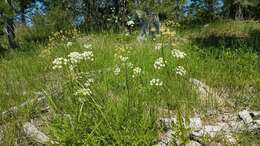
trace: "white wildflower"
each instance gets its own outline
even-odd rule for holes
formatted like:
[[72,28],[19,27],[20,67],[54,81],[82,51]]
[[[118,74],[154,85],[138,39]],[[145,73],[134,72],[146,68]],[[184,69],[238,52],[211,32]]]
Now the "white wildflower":
[[63,58],[57,58],[55,59],[54,59],[53,63],[52,61],[53,67],[51,67],[55,70],[56,69],[60,69],[64,66],[62,65],[66,65],[67,63],[67,59]]
[[128,62],[126,64],[128,68],[133,68],[134,65],[132,64],[134,63]]
[[72,45],[72,42],[68,42],[66,46],[69,47],[73,46]]
[[90,96],[92,93],[92,91],[88,88],[80,88],[82,89],[78,89],[74,94],[74,95],[79,96],[88,96],[86,95]]
[[150,85],[153,86],[162,86],[163,85],[163,81],[161,81],[161,80],[157,78],[158,79],[153,79],[150,81]]
[[74,70],[74,66],[73,65],[69,65],[69,70],[72,71]]
[[86,60],[94,61],[94,55],[92,51],[86,51],[81,54],[83,59]]
[[165,62],[162,57],[159,57],[159,58],[155,60],[154,64],[154,68],[159,70],[164,67],[166,66],[165,63]]
[[71,52],[68,56],[69,59],[72,64],[76,64],[82,61],[83,60],[87,60],[94,61],[94,55],[92,51],[86,51],[82,53],[76,52]]
[[71,52],[68,56],[70,61],[72,64],[76,64],[80,62],[82,59],[82,55],[78,52]]
[[92,44],[85,44],[82,46],[86,49],[92,49]]
[[133,76],[132,77],[134,78],[138,76],[140,76],[140,75],[142,71],[143,70],[139,67],[135,67],[133,70]]
[[161,43],[157,43],[155,46],[155,50],[161,50],[163,46],[163,44]]
[[133,26],[135,24],[133,20],[129,20],[127,23],[128,26]]
[[182,76],[184,76],[186,73],[186,71],[183,66],[177,66],[176,69],[176,74]]
[[119,56],[119,58],[123,63],[127,61],[128,59],[128,57],[123,56]]
[[172,49],[171,54],[172,52],[172,55],[178,59],[182,59],[186,57],[186,53],[176,49]]
[[84,82],[85,87],[89,88],[94,82],[94,79],[92,78],[88,78],[90,79],[87,79],[85,83]]
[[121,70],[120,67],[117,66],[114,71],[114,75],[116,75],[116,76],[120,74]]

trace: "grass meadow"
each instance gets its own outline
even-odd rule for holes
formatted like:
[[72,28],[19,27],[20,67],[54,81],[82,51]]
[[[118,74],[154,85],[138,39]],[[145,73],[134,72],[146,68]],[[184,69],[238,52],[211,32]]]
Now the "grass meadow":
[[[35,97],[38,91],[47,97],[50,110],[48,114],[39,112],[37,106],[33,105],[28,106],[7,119],[0,119],[0,123],[4,137],[0,145],[14,145],[18,143],[22,145],[33,144],[30,140],[25,141],[20,124],[31,119],[41,119],[42,129],[59,145],[154,145],[158,139],[158,134],[164,129],[158,129],[157,122],[159,117],[166,116],[172,112],[177,112],[186,117],[192,116],[196,113],[206,116],[209,111],[223,112],[236,111],[245,108],[260,110],[260,74],[259,41],[251,41],[253,32],[259,31],[260,24],[256,22],[237,22],[229,22],[213,23],[208,26],[199,26],[187,29],[171,29],[162,32],[161,36],[141,42],[136,41],[137,33],[129,34],[120,34],[108,32],[89,34],[81,33],[75,30],[71,30],[70,36],[63,32],[54,33],[46,44],[38,44],[32,45],[22,51],[14,51],[0,58],[0,95],[1,99],[0,108],[0,113]],[[190,78],[195,78],[204,82],[215,90],[221,92],[225,101],[225,105],[218,105],[216,101],[210,98],[202,100],[191,87]],[[238,134],[237,137],[241,136],[241,144],[247,145],[250,139],[259,144],[259,135]],[[211,38],[211,33],[217,30],[220,34]],[[222,37],[222,42],[214,41],[217,37]],[[204,45],[206,41],[210,41],[209,45]]]

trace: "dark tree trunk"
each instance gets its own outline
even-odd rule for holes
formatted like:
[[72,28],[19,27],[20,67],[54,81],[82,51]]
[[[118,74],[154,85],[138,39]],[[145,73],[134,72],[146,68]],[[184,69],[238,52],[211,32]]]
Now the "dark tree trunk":
[[240,2],[239,0],[238,3],[236,5],[236,11],[235,18],[236,20],[240,20],[243,19],[243,14]]
[[118,12],[119,20],[119,28],[122,30],[126,28],[127,18],[128,9],[128,5],[127,0],[118,0],[117,8]]
[[206,0],[205,2],[207,10],[208,15],[208,19],[211,20],[213,20],[215,16],[214,1],[215,0]]
[[25,9],[23,7],[21,10],[21,23],[25,26],[26,26],[26,22]]
[[91,25],[92,26],[97,23],[96,21],[98,13],[96,4],[96,0],[85,0],[86,8],[87,8],[85,17],[85,21],[87,25]]
[[7,18],[6,26],[5,30],[6,29],[7,34],[9,43],[9,47],[12,49],[14,49],[18,47],[18,46],[15,40],[15,31],[14,22],[13,18]]
[[180,9],[179,4],[179,0],[176,0],[176,20],[178,23],[179,19],[179,7]]

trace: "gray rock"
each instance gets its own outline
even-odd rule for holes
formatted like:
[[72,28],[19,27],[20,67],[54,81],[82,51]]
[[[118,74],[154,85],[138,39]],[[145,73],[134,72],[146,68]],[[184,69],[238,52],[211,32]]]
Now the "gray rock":
[[190,125],[189,125],[192,130],[200,130],[202,127],[202,123],[200,118],[196,117],[194,118],[190,118]]
[[237,114],[229,113],[224,113],[220,115],[217,119],[219,121],[226,122],[230,121],[234,121],[238,119]]
[[177,123],[177,119],[174,117],[170,118],[161,118],[160,120],[161,124],[167,127],[167,128],[171,128],[173,124],[176,124]]
[[252,118],[255,119],[260,119],[260,111],[252,111],[251,110],[250,115],[252,115]]
[[190,81],[197,89],[197,94],[198,92],[199,96],[204,97],[208,97],[210,90],[210,88],[204,83],[199,80],[195,79],[190,79]]
[[42,144],[46,144],[46,143],[50,142],[50,140],[48,136],[47,136],[36,128],[32,123],[28,122],[27,122],[23,125],[23,129],[26,135],[27,136],[33,140],[37,142]]
[[159,140],[158,144],[155,145],[157,146],[169,146],[171,144],[173,137],[174,131],[173,130],[169,130],[160,138],[160,142]]
[[195,130],[191,132],[191,136],[194,137],[202,137],[204,134],[205,133],[204,130],[200,130],[196,131]]
[[198,142],[195,141],[191,141],[184,146],[201,146],[203,145]]
[[227,123],[223,122],[217,123],[217,124],[220,128],[221,126],[221,130],[226,132],[230,132],[231,131],[230,127]]
[[222,129],[222,127],[220,126],[210,125],[206,125],[204,128],[204,130],[205,134],[209,135],[211,137],[215,137],[217,133],[221,131]]
[[259,127],[260,125],[260,120],[255,120],[254,123],[258,125]]
[[208,99],[208,97],[210,97],[215,100],[218,104],[222,105],[224,104],[224,100],[220,97],[218,95],[214,90],[207,85],[201,81],[197,79],[190,78],[189,81],[193,84],[193,88],[194,88],[201,99],[203,101],[209,100]]
[[248,126],[248,131],[251,131],[260,130],[260,120],[255,120],[255,122],[254,120],[252,124],[251,122]]
[[239,117],[243,120],[245,124],[249,124],[249,123],[253,122],[253,120],[250,114],[247,110],[242,110],[244,111],[239,112]]
[[246,127],[243,121],[238,121],[240,122],[235,121],[231,121],[228,123],[230,127],[230,129],[233,133],[234,132],[241,130],[244,130]]

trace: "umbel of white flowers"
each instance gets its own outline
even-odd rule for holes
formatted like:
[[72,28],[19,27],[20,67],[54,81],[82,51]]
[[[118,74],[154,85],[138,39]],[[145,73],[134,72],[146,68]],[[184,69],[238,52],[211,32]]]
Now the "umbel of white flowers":
[[164,59],[161,57],[159,57],[159,58],[155,60],[154,64],[154,68],[158,70],[159,70],[166,66],[165,63]]
[[155,78],[151,80],[150,83],[151,86],[158,86],[156,87],[161,86],[163,85],[163,83],[159,78],[155,79]]

